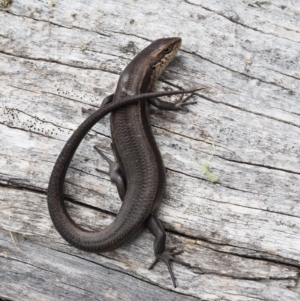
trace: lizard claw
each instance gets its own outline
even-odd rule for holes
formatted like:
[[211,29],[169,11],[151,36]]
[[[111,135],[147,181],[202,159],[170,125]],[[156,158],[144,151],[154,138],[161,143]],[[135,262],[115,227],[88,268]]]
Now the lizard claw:
[[189,100],[193,95],[194,94],[190,94],[190,95],[184,98],[183,99],[183,95],[175,104],[175,110],[182,110],[186,112],[189,112],[189,109],[185,107],[188,105],[195,104],[198,102],[194,101],[187,102],[188,98]]
[[149,267],[148,269],[151,270],[160,259],[166,264],[170,275],[172,280],[173,286],[176,288],[175,278],[171,267],[170,262],[171,260],[176,262],[183,263],[183,262],[173,257],[176,255],[183,253],[183,250],[177,251],[173,251],[177,248],[175,247],[169,249],[164,251],[165,252],[161,254],[157,254],[156,257]]

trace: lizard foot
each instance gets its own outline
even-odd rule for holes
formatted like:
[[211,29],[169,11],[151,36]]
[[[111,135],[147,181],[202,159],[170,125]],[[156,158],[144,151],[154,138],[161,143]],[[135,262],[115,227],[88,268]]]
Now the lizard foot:
[[177,251],[175,251],[176,247],[173,247],[173,248],[166,250],[161,254],[157,254],[155,259],[149,267],[148,269],[151,270],[160,259],[166,264],[172,280],[173,286],[176,288],[175,278],[170,264],[170,261],[173,261],[178,262],[183,264],[185,263],[175,258],[174,256],[179,254],[183,253],[183,250]]
[[191,94],[187,96],[188,97],[183,98],[183,94],[180,98],[175,104],[175,109],[178,110],[182,110],[188,112],[189,112],[189,109],[185,107],[188,105],[195,104],[198,102],[194,101],[187,102],[187,100],[191,98],[194,94]]
[[[110,169],[114,162],[107,157],[95,144],[94,148],[109,164]],[[96,171],[109,175],[110,175],[110,172],[106,171],[96,168],[95,169]]]

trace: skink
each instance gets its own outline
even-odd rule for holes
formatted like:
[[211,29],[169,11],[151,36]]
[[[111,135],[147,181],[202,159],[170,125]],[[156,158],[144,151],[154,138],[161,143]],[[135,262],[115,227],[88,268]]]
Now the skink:
[[[121,74],[115,93],[105,98],[100,109],[85,120],[75,131],[67,142],[60,154],[54,166],[50,179],[48,189],[48,206],[50,215],[55,227],[64,239],[77,248],[87,251],[99,253],[114,250],[134,236],[145,225],[155,237],[154,244],[155,259],[149,269],[153,267],[159,259],[163,260],[168,268],[174,287],[176,287],[174,276],[170,264],[170,260],[180,261],[172,256],[183,252],[165,248],[166,234],[160,221],[157,217],[157,211],[160,204],[165,187],[165,170],[163,162],[149,123],[149,104],[165,110],[187,110],[185,106],[196,103],[186,101],[188,97],[175,103],[167,102],[156,97],[161,96],[196,92],[196,90],[170,91],[164,92],[150,92],[153,88],[155,82],[175,55],[180,47],[181,39],[176,37],[161,39],[154,41],[133,59]],[[110,161],[96,146],[96,151],[109,162],[110,167],[109,174],[112,182],[116,184],[122,203],[120,210],[113,222],[103,230],[95,231],[89,231],[82,228],[75,223],[66,210],[63,191],[65,176],[72,158],[77,148],[88,131],[102,118],[110,112],[112,147],[117,162]]]

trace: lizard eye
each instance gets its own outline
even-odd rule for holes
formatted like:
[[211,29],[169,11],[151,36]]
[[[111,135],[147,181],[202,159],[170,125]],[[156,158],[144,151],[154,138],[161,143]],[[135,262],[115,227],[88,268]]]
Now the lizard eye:
[[173,48],[172,45],[170,45],[162,51],[164,51],[165,54],[166,52],[166,54],[171,52]]

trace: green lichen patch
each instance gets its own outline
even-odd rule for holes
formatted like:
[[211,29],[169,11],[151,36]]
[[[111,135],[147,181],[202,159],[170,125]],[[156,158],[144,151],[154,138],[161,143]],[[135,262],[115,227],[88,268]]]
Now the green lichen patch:
[[124,53],[130,53],[134,54],[134,55],[138,53],[139,51],[136,45],[133,41],[129,41],[126,46],[120,47],[122,48],[120,50]]
[[81,46],[80,47],[82,52],[84,52],[87,48],[87,43],[86,43],[83,41],[81,41]]
[[6,9],[10,7],[12,3],[12,0],[0,0],[0,8]]
[[212,146],[213,148],[212,153],[206,158],[199,162],[194,159],[194,160],[199,166],[201,171],[207,180],[213,183],[215,183],[218,181],[218,177],[210,171],[209,165],[213,158],[216,151],[216,148],[214,144]]

